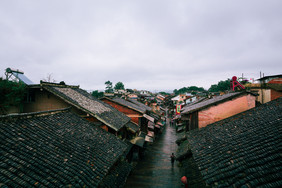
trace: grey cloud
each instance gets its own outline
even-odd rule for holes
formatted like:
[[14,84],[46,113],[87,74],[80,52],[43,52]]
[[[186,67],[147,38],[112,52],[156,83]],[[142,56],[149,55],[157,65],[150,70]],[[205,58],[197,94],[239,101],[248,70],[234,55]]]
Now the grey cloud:
[[245,73],[250,76],[259,76],[259,71],[264,71],[268,74],[281,74],[282,29],[282,13],[280,9],[282,2],[278,0],[246,1],[201,1],[197,0],[185,1],[55,1],[37,1],[33,0],[21,1],[0,1],[0,71],[3,72],[5,68],[12,67],[24,70],[28,77],[37,83],[49,73],[53,73],[54,79],[58,81],[62,80],[75,85],[80,85],[86,89],[104,89],[104,82],[108,80],[115,82],[122,81],[131,88],[156,89],[172,89],[192,85],[202,86],[206,88],[220,80],[224,80],[235,75]]

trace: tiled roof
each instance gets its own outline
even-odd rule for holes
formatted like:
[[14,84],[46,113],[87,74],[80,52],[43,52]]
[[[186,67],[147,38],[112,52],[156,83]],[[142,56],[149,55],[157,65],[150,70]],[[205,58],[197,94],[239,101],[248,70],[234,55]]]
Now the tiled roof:
[[233,93],[229,93],[224,95],[218,96],[208,100],[205,100],[201,102],[197,103],[193,105],[190,105],[186,107],[185,108],[181,113],[182,114],[193,113],[191,112],[197,111],[201,109],[209,107],[209,106],[224,102],[225,101],[236,97],[247,93],[245,92],[237,92]]
[[262,186],[269,187],[281,187],[282,183],[282,178],[281,174],[282,168],[281,146],[282,134],[282,98],[270,102],[244,112],[226,119],[207,126],[201,129],[188,132],[187,137],[192,150],[193,156],[199,167],[206,183],[212,186],[225,187],[258,187]]
[[40,113],[33,113],[17,115],[0,116],[0,122],[1,130],[0,134],[1,138],[0,151],[1,151],[0,160],[0,183],[12,187],[31,187],[35,186],[46,187],[60,187],[64,186],[87,187],[97,187],[108,173],[110,169],[129,147],[126,143],[118,139],[113,135],[94,125],[90,122],[67,110],[63,111],[53,111],[46,114]]
[[152,111],[152,108],[136,100],[131,99],[127,99],[128,101],[137,105],[143,108],[144,108],[149,111]]
[[205,101],[203,100],[208,100],[208,98],[202,97],[198,99],[183,106],[183,109],[182,107],[181,112],[185,111],[187,109],[185,108],[190,108],[192,106],[196,104]]
[[189,156],[191,156],[192,152],[191,154],[191,148],[187,139],[183,141],[182,141],[177,150],[176,157],[177,160],[181,161]]
[[132,165],[125,161],[121,161],[123,162],[120,162],[112,169],[110,174],[108,174],[106,178],[103,181],[100,186],[102,187],[109,188],[114,188],[112,187],[120,188],[124,187],[125,184],[128,176],[132,169]]
[[268,87],[273,89],[277,91],[282,91],[282,84],[267,84]]
[[186,132],[181,132],[176,134],[177,137],[176,144],[179,145],[184,141],[187,139]]
[[[212,186],[207,186],[203,178],[193,157],[188,157],[181,161],[181,166],[183,167],[180,169],[180,173],[186,176],[188,180],[188,187],[191,188],[208,188]],[[182,168],[184,167],[186,167],[187,168]]]
[[135,133],[139,131],[140,127],[136,124],[134,122],[130,121],[130,122],[126,124],[126,126],[129,130],[130,129],[131,132]]
[[274,78],[282,78],[282,74],[278,74],[280,75],[272,75],[263,77],[259,79],[256,79],[260,81],[269,79]]
[[141,137],[142,136],[138,136],[134,138],[130,141],[130,142],[135,145],[142,147],[144,146],[145,138]]
[[146,113],[146,109],[145,108],[135,104],[126,100],[119,98],[113,98],[112,100],[115,102],[127,107],[139,112],[143,114]]
[[147,113],[151,116],[157,121],[160,119],[160,116],[157,114],[153,112],[149,112],[151,113]]
[[155,124],[153,122],[149,121],[148,120],[148,124],[147,124],[149,129],[154,130],[155,126]]
[[62,85],[48,84],[44,85],[43,83],[43,87],[50,92],[57,96],[58,96],[67,102],[83,111],[92,115],[99,120],[116,131],[117,131],[127,124],[130,120],[131,119],[111,106],[107,104],[102,101],[97,99],[90,94],[88,92],[77,87],[70,87]]
[[176,127],[176,131],[177,133],[182,132],[185,130],[186,126],[187,125],[180,123],[182,124],[177,124]]
[[187,139],[187,137],[185,133],[183,131],[182,133],[178,133],[177,136],[179,137],[176,141],[177,145],[179,145],[179,146],[176,152],[176,160],[179,161],[180,166],[181,166],[180,171],[183,175],[184,173],[188,179],[188,187],[196,187],[194,188],[208,187],[204,181],[202,176],[194,159],[192,156],[191,147]]

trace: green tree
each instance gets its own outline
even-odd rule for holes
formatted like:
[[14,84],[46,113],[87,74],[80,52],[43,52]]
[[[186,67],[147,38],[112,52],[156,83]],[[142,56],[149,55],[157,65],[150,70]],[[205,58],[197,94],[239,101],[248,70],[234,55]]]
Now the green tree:
[[134,93],[134,90],[130,89],[125,89],[128,91],[126,92],[133,93]]
[[102,92],[100,92],[97,90],[94,91],[90,94],[96,98],[100,98],[104,96],[104,93]]
[[173,92],[177,95],[179,94],[183,94],[189,92],[193,94],[196,94],[198,92],[203,92],[206,90],[202,87],[192,86],[188,87],[184,87],[179,89],[180,90],[175,89]]
[[169,93],[162,91],[158,93],[162,95],[164,96],[169,95],[171,95]]
[[218,84],[215,84],[210,87],[208,91],[211,92],[223,92],[227,90],[230,90],[230,79],[228,79],[224,81],[219,81]]
[[124,91],[125,87],[124,89],[124,84],[121,82],[117,82],[115,85],[114,89],[118,90],[123,89]]
[[113,93],[113,89],[112,82],[110,81],[106,81],[105,83],[106,87],[105,92],[108,93]]
[[207,90],[210,92],[218,92],[218,89],[217,84],[215,84],[211,85],[211,87]]
[[206,90],[202,87],[192,86],[189,87],[187,87],[187,91],[189,92],[193,92],[197,91],[202,92]]
[[152,101],[151,99],[151,103],[157,103],[157,100],[154,98]]
[[22,102],[23,104],[24,97],[26,90],[26,86],[24,83],[20,82],[15,82],[7,80],[2,80],[4,79],[0,78],[0,110],[2,114],[6,114],[8,109],[12,106],[17,106],[22,107]]

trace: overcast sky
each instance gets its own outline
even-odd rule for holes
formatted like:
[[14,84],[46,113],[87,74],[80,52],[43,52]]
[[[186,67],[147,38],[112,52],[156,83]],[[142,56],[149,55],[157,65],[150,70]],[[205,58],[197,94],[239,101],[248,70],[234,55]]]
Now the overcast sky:
[[126,88],[136,89],[159,90],[171,90],[194,85],[207,89],[212,85],[235,75],[239,77],[243,74],[248,78],[259,79],[260,71],[266,75],[282,74],[282,0],[155,0],[104,0],[100,1],[96,0],[0,0],[0,68],[1,76],[4,76],[5,69],[9,67],[22,70],[28,78],[37,83],[51,74],[53,79],[57,82],[63,81],[67,84],[78,85],[83,89],[92,90],[105,90],[105,81],[110,80],[114,84],[119,81],[123,82]]

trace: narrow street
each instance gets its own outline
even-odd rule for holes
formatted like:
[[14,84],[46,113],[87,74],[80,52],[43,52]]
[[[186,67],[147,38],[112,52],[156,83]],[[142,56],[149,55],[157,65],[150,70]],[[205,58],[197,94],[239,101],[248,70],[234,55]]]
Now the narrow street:
[[177,187],[181,187],[182,185],[180,179],[183,175],[181,174],[176,161],[173,168],[170,161],[170,157],[171,153],[176,153],[177,147],[176,142],[176,136],[175,127],[170,127],[169,122],[168,120],[164,128],[163,133],[158,136],[152,146],[147,147],[145,158],[141,160],[128,178],[127,182],[125,186],[126,188],[139,187],[153,188],[158,187],[170,187],[168,188]]

